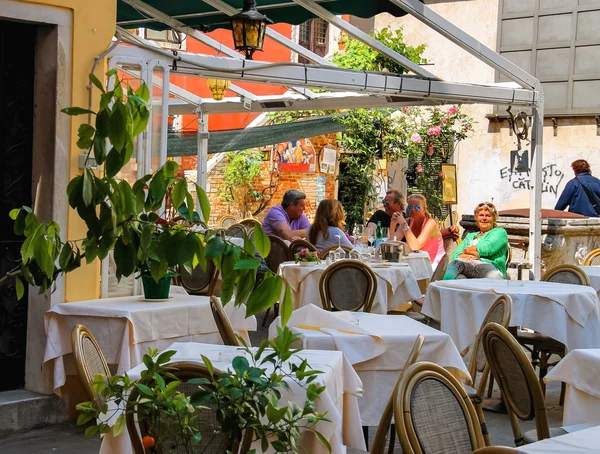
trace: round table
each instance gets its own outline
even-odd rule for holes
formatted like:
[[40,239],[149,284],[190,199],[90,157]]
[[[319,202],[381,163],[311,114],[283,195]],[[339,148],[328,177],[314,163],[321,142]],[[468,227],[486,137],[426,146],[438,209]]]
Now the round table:
[[[387,263],[383,264],[374,264],[370,265],[377,278],[377,290],[371,311],[372,313],[385,314],[390,310],[396,309],[404,304],[421,296],[421,292],[411,267],[407,264],[397,263]],[[322,307],[319,289],[320,278],[327,267],[324,263],[315,266],[307,267],[291,262],[284,262],[279,269],[279,274],[287,281],[291,288],[295,310],[305,305],[312,304]]]
[[581,266],[580,268],[586,273],[589,278],[591,286],[595,289],[597,293],[600,292],[600,266]]
[[416,279],[419,280],[430,279],[432,276],[434,271],[431,263],[429,255],[425,252],[418,251],[416,252],[412,252],[406,256],[403,257],[403,263],[407,263],[411,268]]
[[438,281],[429,285],[421,313],[441,322],[441,330],[450,334],[460,352],[473,342],[490,307],[500,294],[507,294],[511,296],[513,303],[510,325],[526,327],[549,336],[565,344],[569,350],[577,348],[600,348],[600,321],[598,296],[592,287],[536,281],[517,281],[486,279],[462,279],[450,281]]

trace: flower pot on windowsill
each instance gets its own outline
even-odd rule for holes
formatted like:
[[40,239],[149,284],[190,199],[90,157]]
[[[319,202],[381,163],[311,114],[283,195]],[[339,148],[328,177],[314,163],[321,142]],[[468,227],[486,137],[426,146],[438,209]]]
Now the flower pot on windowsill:
[[156,282],[150,274],[143,274],[140,276],[142,280],[144,292],[144,298],[147,300],[168,300],[172,278],[177,274],[172,272],[168,272]]

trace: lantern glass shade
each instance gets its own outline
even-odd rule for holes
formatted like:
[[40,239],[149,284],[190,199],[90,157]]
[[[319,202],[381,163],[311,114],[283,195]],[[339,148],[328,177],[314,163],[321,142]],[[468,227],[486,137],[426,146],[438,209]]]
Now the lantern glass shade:
[[262,51],[267,23],[274,23],[265,16],[259,13],[256,9],[254,0],[244,0],[244,6],[242,12],[231,17],[231,24],[235,49],[239,51],[243,51],[248,59],[252,59],[252,56],[256,50]]
[[228,80],[214,79],[208,79],[207,84],[211,92],[212,96],[214,100],[223,100],[225,93],[230,86],[232,82]]

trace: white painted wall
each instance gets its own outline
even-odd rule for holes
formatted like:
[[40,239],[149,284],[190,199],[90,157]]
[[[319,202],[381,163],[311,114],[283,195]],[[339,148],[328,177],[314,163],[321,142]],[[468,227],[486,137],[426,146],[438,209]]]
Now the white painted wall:
[[[463,109],[477,121],[472,136],[459,145],[454,161],[457,165],[458,177],[458,213],[470,213],[476,204],[485,200],[493,200],[500,210],[529,206],[529,177],[526,173],[509,175],[510,151],[516,149],[515,136],[509,136],[507,121],[488,120],[485,115],[493,113],[493,105],[468,105]],[[543,164],[547,167],[548,175],[544,183],[543,208],[553,208],[567,181],[573,177],[569,164],[576,159],[587,159],[596,175],[600,175],[600,137],[596,135],[596,126],[594,117],[559,118],[558,136],[554,138],[551,120],[546,118],[544,133],[544,153]],[[427,44],[424,55],[433,65],[427,67],[430,71],[445,80],[478,84],[495,82],[495,71],[410,15],[397,19],[385,13],[375,18],[375,29],[403,26],[405,40],[412,45]],[[499,7],[499,0],[426,0],[424,4],[490,48],[496,50]]]

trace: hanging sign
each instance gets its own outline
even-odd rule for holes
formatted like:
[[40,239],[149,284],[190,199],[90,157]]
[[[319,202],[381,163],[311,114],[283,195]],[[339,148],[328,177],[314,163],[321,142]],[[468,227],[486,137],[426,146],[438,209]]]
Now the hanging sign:
[[315,172],[315,151],[313,146],[308,138],[273,145],[273,162],[277,165],[280,171],[291,172]]

